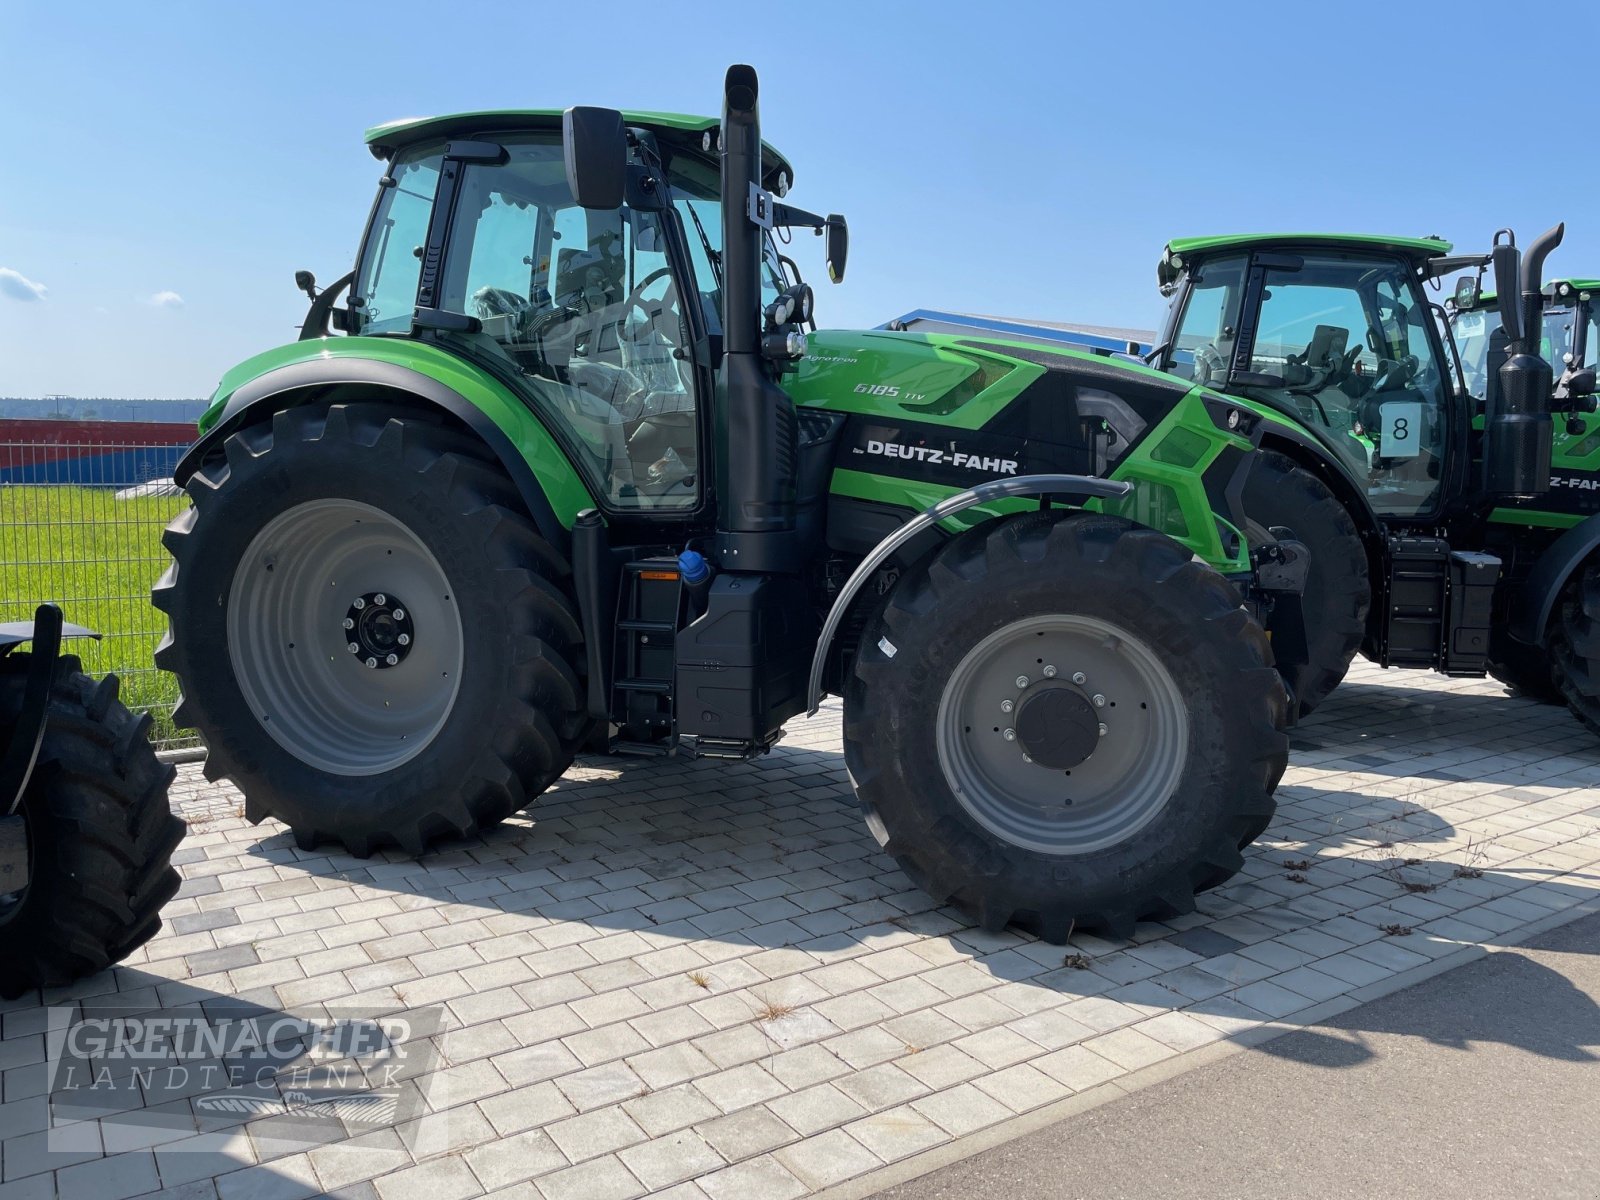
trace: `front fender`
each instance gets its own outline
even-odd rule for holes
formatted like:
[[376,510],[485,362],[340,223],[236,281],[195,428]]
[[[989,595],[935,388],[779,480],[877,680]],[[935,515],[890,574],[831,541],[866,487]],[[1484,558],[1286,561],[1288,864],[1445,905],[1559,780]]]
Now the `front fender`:
[[1562,534],[1537,559],[1530,573],[1512,593],[1508,607],[1507,631],[1512,638],[1529,646],[1539,646],[1563,587],[1586,558],[1600,549],[1600,513],[1588,517]]
[[277,409],[320,399],[336,389],[365,386],[409,397],[450,414],[482,439],[506,469],[542,535],[565,554],[576,513],[596,504],[559,444],[531,408],[492,377],[444,350],[414,342],[375,338],[341,338],[300,342],[252,359],[227,377],[202,422],[203,434],[177,465],[173,478],[181,486],[232,431]]
[[926,529],[970,507],[1016,497],[1063,495],[1111,498],[1125,496],[1133,490],[1133,484],[1089,476],[1048,474],[1003,478],[951,495],[919,513],[886,537],[861,561],[842,587],[826,617],[815,648],[807,692],[810,716],[818,711],[822,698],[822,682],[828,651],[856,595],[874,573],[898,548]]

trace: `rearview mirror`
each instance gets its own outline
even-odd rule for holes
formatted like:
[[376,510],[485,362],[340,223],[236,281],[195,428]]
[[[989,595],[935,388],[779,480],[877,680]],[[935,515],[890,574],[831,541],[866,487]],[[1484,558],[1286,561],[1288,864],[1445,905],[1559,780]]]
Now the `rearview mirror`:
[[844,216],[837,214],[829,214],[825,224],[825,251],[827,271],[830,281],[835,284],[842,282],[845,273],[848,250],[848,228]]
[[567,182],[575,202],[586,209],[616,209],[621,207],[625,193],[627,154],[627,136],[622,114],[616,110],[596,107],[578,106],[567,109],[563,115],[563,149]]
[[1481,281],[1476,275],[1468,275],[1460,278],[1457,283],[1453,297],[1454,304],[1457,309],[1463,311],[1474,307],[1478,302],[1481,292]]

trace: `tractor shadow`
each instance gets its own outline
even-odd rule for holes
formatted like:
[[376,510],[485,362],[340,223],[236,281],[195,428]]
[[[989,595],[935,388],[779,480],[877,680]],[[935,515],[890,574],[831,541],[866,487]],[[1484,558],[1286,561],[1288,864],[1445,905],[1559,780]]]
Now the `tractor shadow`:
[[[1517,946],[1506,948],[1451,972],[1449,978],[1430,979],[1260,1045],[1261,1052],[1319,1068],[1344,1069],[1368,1064],[1397,1049],[1390,1037],[1417,1039],[1442,1050],[1471,1053],[1478,1045],[1501,1044],[1540,1058],[1573,1063],[1600,1062],[1600,1003],[1563,972],[1533,958],[1529,952],[1546,951],[1587,955],[1600,954],[1600,915],[1592,915],[1541,934]],[[1574,974],[1593,975],[1580,967]]]
[[1591,774],[1600,764],[1600,741],[1562,705],[1545,703],[1508,691],[1452,690],[1430,675],[1428,687],[1413,672],[1385,671],[1376,683],[1377,670],[1368,668],[1344,684],[1291,734],[1291,766],[1353,771],[1442,782],[1488,782],[1500,786]]
[[[1059,993],[1066,1000],[1102,995],[1131,1005],[1251,1017],[1235,995],[1244,982],[1226,968],[1253,938],[1305,939],[1344,920],[1410,929],[1434,918],[1423,905],[1435,891],[1476,890],[1482,900],[1550,881],[1579,901],[1600,896],[1600,877],[1505,864],[1509,852],[1442,849],[1458,839],[1455,827],[1398,783],[1408,772],[1439,785],[1420,765],[1475,750],[1497,756],[1500,770],[1546,765],[1557,751],[1505,726],[1509,720],[1568,724],[1562,710],[1490,696],[1446,695],[1352,681],[1295,734],[1320,745],[1293,757],[1322,758],[1280,791],[1280,814],[1230,883],[1198,897],[1198,913],[1166,923],[1142,922],[1131,943],[1080,934],[1065,948],[1047,947],[1013,931],[991,934],[918,890],[863,828],[832,725],[797,723],[794,738],[754,763],[729,764],[671,758],[585,757],[531,808],[478,838],[441,845],[419,861],[388,850],[363,861],[329,847],[300,851],[287,833],[231,821],[223,832],[242,871],[273,864],[285,885],[298,875],[319,891],[355,884],[393,897],[403,911],[448,905],[447,922],[472,930],[475,943],[514,934],[535,973],[567,971],[556,953],[570,946],[634,959],[688,941],[714,964],[754,951],[795,949],[849,955],[919,939],[943,940],[999,982]],[[1201,973],[1181,981],[1156,977],[1133,951],[1164,942],[1188,953],[1174,956]],[[1355,761],[1370,751],[1356,730],[1389,739],[1384,756],[1404,748],[1409,760]],[[613,942],[604,952],[595,943],[629,934],[653,935]],[[1196,996],[1170,990],[1178,981],[1197,986]],[[330,927],[344,919],[329,908]]]

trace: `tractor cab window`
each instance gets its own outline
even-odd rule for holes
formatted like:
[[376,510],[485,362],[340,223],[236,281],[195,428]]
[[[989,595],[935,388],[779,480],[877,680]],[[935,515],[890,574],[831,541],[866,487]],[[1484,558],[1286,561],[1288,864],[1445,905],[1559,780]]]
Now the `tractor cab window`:
[[357,322],[353,332],[364,334],[404,333],[410,330],[421,269],[421,257],[438,182],[442,156],[441,145],[407,151],[397,157],[386,178],[395,181],[382,187],[352,291],[352,309]]
[[695,507],[700,497],[696,383],[678,278],[668,258],[667,215],[649,210],[592,210],[575,206],[567,187],[559,135],[502,137],[509,159],[500,165],[470,164],[464,170],[444,262],[440,303],[443,308],[478,318],[481,331],[458,336],[520,375],[548,423],[564,442],[607,507],[625,510],[683,510]]
[[1175,329],[1167,348],[1163,369],[1199,384],[1217,388],[1225,386],[1228,367],[1236,345],[1238,316],[1247,265],[1246,257],[1241,256],[1219,259],[1205,264],[1189,274],[1187,287],[1172,302],[1182,310],[1176,313]]
[[1462,363],[1463,381],[1467,393],[1481,405],[1487,398],[1489,381],[1489,361],[1490,339],[1501,327],[1497,312],[1491,308],[1455,311],[1451,316],[1451,331]]
[[[719,166],[704,159],[681,156],[673,160],[669,171],[677,212],[688,244],[690,257],[700,288],[699,299],[707,329],[719,333],[722,328],[721,305],[721,241],[722,237]],[[772,302],[788,284],[771,235],[764,235],[761,283],[761,301],[763,308]]]
[[[1419,515],[1432,509],[1438,497],[1444,461],[1448,384],[1432,327],[1432,316],[1405,262],[1328,254],[1304,256],[1301,267],[1266,269],[1246,381],[1233,385],[1317,428],[1356,478],[1365,480],[1375,509],[1391,515]],[[1173,321],[1163,369],[1212,388],[1227,388],[1241,329],[1240,311],[1250,260],[1240,255],[1199,264],[1175,302],[1183,307]]]
[[1370,499],[1378,512],[1411,517],[1433,509],[1443,480],[1448,382],[1436,348],[1431,313],[1404,261],[1330,255],[1306,255],[1300,268],[1267,270],[1250,370],[1264,381],[1254,387],[1311,424],[1318,425],[1359,478],[1365,478]]
[[1545,308],[1540,353],[1552,367],[1558,378],[1568,364],[1568,355],[1574,367],[1591,366],[1595,364],[1600,346],[1596,344],[1600,328],[1595,305],[1588,299],[1579,303],[1557,308]]

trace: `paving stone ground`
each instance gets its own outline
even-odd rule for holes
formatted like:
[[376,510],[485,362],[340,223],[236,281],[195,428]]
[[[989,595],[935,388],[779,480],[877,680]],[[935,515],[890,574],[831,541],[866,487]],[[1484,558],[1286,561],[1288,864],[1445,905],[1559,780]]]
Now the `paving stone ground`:
[[[491,1194],[560,1200],[669,1196],[676,1200],[779,1200],[811,1194],[1224,1039],[1233,1039],[1472,945],[1516,939],[1519,930],[1600,899],[1600,742],[1562,710],[1506,696],[1497,685],[1364,667],[1298,732],[1276,820],[1230,885],[1202,897],[1196,914],[1139,927],[1131,943],[1079,935],[1068,952],[1015,933],[985,934],[914,889],[863,829],[840,758],[838,708],[801,722],[767,759],[739,766],[649,759],[585,759],[533,809],[482,838],[445,847],[422,861],[299,851],[280,826],[246,824],[237,794],[186,767],[173,800],[192,828],[179,856],[185,883],[160,935],[127,963],[73,988],[0,1006],[0,1200],[55,1196],[109,1200],[146,1194],[274,1200],[313,1195],[440,1200]],[[313,1144],[266,1116],[206,1112],[201,1094],[168,1104],[168,1127],[141,1132],[114,1117],[47,1129],[46,1007],[109,1002],[163,1011],[244,1001],[289,1014],[327,1005],[377,1014],[438,1009],[437,1058],[404,1084],[414,1112],[391,1127],[355,1131],[336,1122]]]

